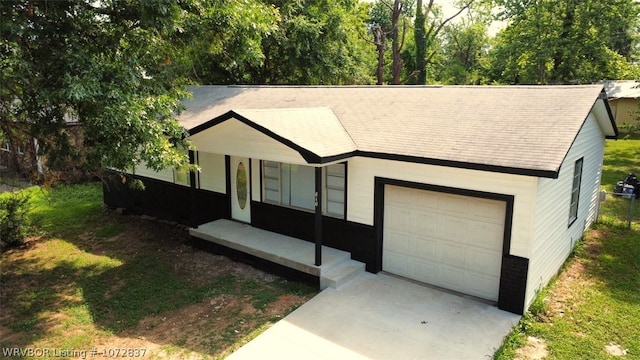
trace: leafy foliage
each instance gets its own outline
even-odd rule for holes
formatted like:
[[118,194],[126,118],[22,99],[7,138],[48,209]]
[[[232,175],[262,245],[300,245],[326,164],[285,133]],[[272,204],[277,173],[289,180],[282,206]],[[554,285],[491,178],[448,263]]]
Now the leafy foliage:
[[565,0],[561,1],[549,0],[524,1],[516,0],[497,0],[496,4],[505,8],[502,16],[510,22],[507,28],[499,34],[491,54],[492,62],[492,70],[491,77],[498,82],[515,83],[589,83],[608,78],[613,79],[633,78],[640,71],[634,63],[638,55],[638,29],[640,10],[640,4],[632,0],[588,1]]
[[[59,158],[72,158],[94,168],[102,166],[126,170],[141,160],[154,169],[185,163],[187,159],[183,152],[176,151],[176,145],[189,146],[183,139],[184,131],[174,119],[180,100],[188,95],[183,88],[187,81],[179,75],[179,66],[172,62],[173,55],[180,51],[180,42],[175,41],[182,31],[186,13],[193,10],[193,2],[135,1],[13,1],[0,3],[0,17],[12,21],[1,21],[0,62],[2,87],[0,91],[0,121],[3,129],[20,126],[30,135],[41,139],[39,152],[47,156],[53,167]],[[68,122],[82,122],[85,148],[81,154],[77,147],[71,146],[66,129]]]
[[365,33],[366,6],[355,0],[322,0],[301,2],[293,0],[271,0],[266,2],[278,11],[279,17],[276,28],[266,34],[262,40],[263,61],[259,64],[249,67],[245,78],[235,79],[236,81],[258,84],[332,84],[336,85],[349,84],[365,84],[371,82],[370,68],[373,53],[361,35]]
[[489,41],[488,30],[486,24],[480,21],[468,23],[464,21],[463,22],[446,27],[443,33],[444,42],[441,59],[438,65],[438,78],[440,82],[448,84],[481,84],[487,82],[485,77],[486,69],[489,66],[487,56],[489,49]]
[[18,193],[12,193],[0,197],[0,249],[5,247],[21,245],[24,241],[28,227],[29,197]]

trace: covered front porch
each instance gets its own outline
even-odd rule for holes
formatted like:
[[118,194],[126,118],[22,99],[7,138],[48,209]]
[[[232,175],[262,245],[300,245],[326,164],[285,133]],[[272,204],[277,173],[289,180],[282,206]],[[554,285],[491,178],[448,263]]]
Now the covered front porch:
[[315,265],[316,245],[310,242],[261,229],[237,221],[221,219],[203,224],[189,230],[191,236],[200,239],[288,268],[298,272],[318,278],[320,289],[331,287],[336,288],[349,281],[365,270],[365,264],[351,259],[350,253],[322,245],[321,258],[321,265]]

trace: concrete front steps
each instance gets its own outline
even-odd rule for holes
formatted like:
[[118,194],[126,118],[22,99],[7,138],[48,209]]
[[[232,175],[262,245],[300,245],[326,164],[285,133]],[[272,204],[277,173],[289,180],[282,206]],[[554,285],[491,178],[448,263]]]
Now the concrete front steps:
[[256,228],[246,224],[224,219],[220,219],[188,230],[191,236],[280,265],[315,277],[319,279],[319,285],[321,290],[328,287],[337,288],[347,283],[365,270],[365,264],[351,259],[349,253],[330,247],[322,246],[322,266],[314,266],[315,256],[315,244],[310,242]]
[[323,269],[320,276],[320,290],[330,287],[336,289],[344,285],[365,271],[365,264],[351,259],[347,259],[326,269]]

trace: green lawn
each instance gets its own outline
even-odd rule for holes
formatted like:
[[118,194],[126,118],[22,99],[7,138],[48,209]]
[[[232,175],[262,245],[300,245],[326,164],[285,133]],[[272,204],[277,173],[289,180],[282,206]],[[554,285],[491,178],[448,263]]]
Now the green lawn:
[[[601,210],[600,220],[578,245],[573,255],[557,278],[543,291],[516,328],[495,355],[496,359],[516,359],[516,349],[523,347],[529,335],[547,342],[548,359],[601,359],[616,358],[604,349],[608,344],[627,352],[623,359],[640,359],[640,204],[636,203],[631,229],[627,228],[627,218],[630,201],[609,195]],[[601,187],[608,192],[612,192],[615,183],[630,172],[640,173],[640,140],[607,140]]]
[[49,191],[34,187],[24,191],[31,195],[33,235],[24,246],[0,253],[0,305],[0,348],[38,348],[88,350],[95,348],[144,348],[146,358],[217,358],[227,354],[310,298],[316,291],[305,285],[266,274],[243,264],[234,263],[226,258],[193,249],[189,244],[186,232],[173,226],[132,216],[122,216],[103,208],[101,186],[94,183],[74,186],[61,186]]

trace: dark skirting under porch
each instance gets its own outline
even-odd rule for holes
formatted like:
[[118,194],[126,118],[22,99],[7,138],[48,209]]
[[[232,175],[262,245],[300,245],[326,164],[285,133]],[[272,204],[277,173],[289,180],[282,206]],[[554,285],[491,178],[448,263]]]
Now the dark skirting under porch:
[[[376,251],[375,232],[373,227],[323,215],[322,222],[323,231],[322,236],[322,245],[327,246],[349,252],[352,259],[365,263],[367,271],[376,273],[381,270],[380,265],[376,263]],[[251,218],[252,226],[304,240],[314,242],[315,217],[314,213],[258,202],[251,202],[252,211]]]

